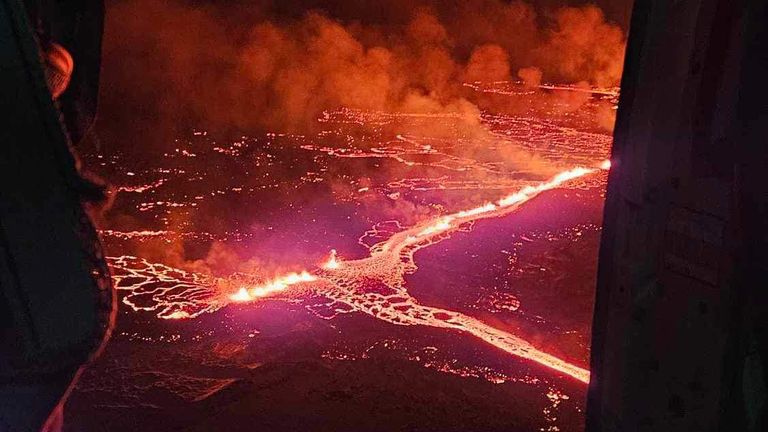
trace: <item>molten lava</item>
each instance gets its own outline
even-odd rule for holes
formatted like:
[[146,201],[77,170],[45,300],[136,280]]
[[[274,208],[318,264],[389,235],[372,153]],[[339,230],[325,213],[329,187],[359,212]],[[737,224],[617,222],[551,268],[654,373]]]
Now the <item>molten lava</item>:
[[[456,330],[470,334],[510,354],[533,361],[585,383],[589,382],[589,371],[569,363],[537,348],[524,339],[493,327],[477,319],[459,312],[423,305],[409,294],[403,277],[418,270],[413,257],[416,252],[450,237],[450,233],[478,220],[506,216],[543,192],[561,187],[578,179],[608,168],[610,162],[606,161],[594,168],[578,167],[559,173],[547,181],[525,187],[496,201],[428,220],[393,234],[387,239],[369,247],[369,256],[359,259],[340,262],[334,249],[329,258],[316,269],[285,274],[262,283],[241,287],[227,294],[219,292],[222,285],[229,286],[216,280],[131,257],[119,257],[111,263],[118,270],[116,277],[118,288],[130,291],[123,302],[136,310],[156,310],[159,317],[169,319],[192,318],[202,313],[214,311],[231,303],[246,303],[296,290],[309,290],[328,299],[330,304],[346,306],[337,310],[339,314],[357,311],[396,325],[417,325]],[[143,292],[141,287],[153,279],[164,281],[170,288]],[[128,278],[144,280],[122,288],[120,281]],[[147,295],[151,297],[152,306],[141,306],[138,299]],[[377,284],[388,287],[387,291],[370,288]],[[183,296],[178,295],[178,288],[189,289]]]
[[[605,166],[604,161],[599,168],[578,167],[559,173],[550,180],[534,186],[528,186],[493,203],[443,216],[434,221],[428,221],[394,235],[387,241],[373,246],[369,257],[347,262],[342,270],[336,258],[335,249],[316,277],[305,271],[300,274],[293,273],[261,286],[241,290],[229,298],[234,301],[245,302],[287,289],[293,285],[305,282],[326,282],[330,287],[316,289],[325,295],[375,317],[395,324],[406,325],[422,325],[443,328],[451,328],[469,333],[511,354],[534,361],[584,382],[589,382],[589,371],[568,363],[537,349],[525,340],[487,325],[479,320],[456,312],[420,305],[407,293],[402,276],[416,270],[413,256],[416,251],[440,241],[437,236],[457,229],[464,224],[485,218],[504,216],[542,192],[556,188],[567,182],[595,172]],[[370,302],[369,297],[379,295],[367,292],[359,283],[368,278],[379,279],[395,290],[394,295],[382,296],[381,301]]]
[[291,273],[277,278],[262,285],[251,287],[242,287],[235,293],[230,296],[230,300],[238,302],[245,302],[268,296],[275,293],[283,291],[294,285],[303,283],[316,281],[317,277],[305,271],[298,273]]
[[330,255],[328,259],[324,264],[323,262],[322,268],[326,270],[335,270],[339,268],[341,264],[338,260],[337,253],[335,249],[332,249]]

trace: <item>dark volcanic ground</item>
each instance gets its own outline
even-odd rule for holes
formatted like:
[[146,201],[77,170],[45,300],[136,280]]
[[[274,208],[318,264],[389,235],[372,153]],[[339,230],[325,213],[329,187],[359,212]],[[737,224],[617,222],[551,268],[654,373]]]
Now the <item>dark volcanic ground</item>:
[[[535,363],[512,356],[467,334],[432,327],[395,325],[358,313],[325,314],[317,311],[305,297],[288,295],[241,305],[230,305],[192,319],[170,320],[157,318],[159,310],[135,311],[122,303],[115,334],[103,355],[85,372],[67,406],[65,431],[526,431],[575,431],[583,429],[584,384]],[[611,137],[583,126],[573,115],[542,121],[525,116],[493,116],[485,119],[497,135],[489,139],[490,154],[468,156],[460,147],[468,138],[401,134],[410,128],[382,114],[369,114],[386,126],[362,130],[350,120],[360,121],[360,113],[341,112],[330,116],[317,136],[271,135],[223,140],[199,131],[175,143],[175,149],[148,153],[85,154],[86,165],[122,189],[102,223],[104,242],[110,257],[129,254],[203,275],[249,270],[266,277],[315,265],[334,247],[344,259],[368,254],[357,240],[375,225],[394,220],[404,227],[440,214],[479,205],[546,178],[493,155],[509,146],[527,149],[567,168],[589,161],[600,162],[607,154]],[[463,313],[531,342],[536,347],[586,369],[605,173],[597,173],[577,185],[544,193],[508,216],[479,221],[414,255],[418,271],[405,277],[409,293],[421,303]],[[456,119],[440,117],[428,121],[451,123]],[[121,299],[136,292],[122,289]]]

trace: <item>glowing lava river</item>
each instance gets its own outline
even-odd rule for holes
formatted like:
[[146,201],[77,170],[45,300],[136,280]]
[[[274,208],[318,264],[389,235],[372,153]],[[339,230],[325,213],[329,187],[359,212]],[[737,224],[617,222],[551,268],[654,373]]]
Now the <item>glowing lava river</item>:
[[[254,301],[259,298],[289,289],[294,285],[309,284],[320,286],[317,291],[337,302],[390,323],[402,325],[423,325],[442,328],[449,328],[467,332],[511,354],[535,361],[587,383],[589,379],[589,372],[536,349],[523,339],[496,329],[474,318],[452,311],[421,305],[407,293],[403,275],[417,271],[413,256],[415,252],[445,238],[453,231],[468,223],[484,218],[505,216],[541,192],[560,186],[566,182],[594,172],[594,169],[580,167],[560,173],[552,179],[535,186],[529,186],[496,202],[440,217],[395,234],[387,240],[371,247],[369,257],[351,261],[339,262],[334,251],[328,261],[322,265],[322,270],[312,274],[306,272],[290,274],[256,287],[243,287],[230,297],[231,301],[241,302]],[[385,292],[369,292],[366,287],[377,283],[385,287]],[[610,166],[604,163],[603,168]]]
[[[463,114],[399,114],[341,109],[327,112],[317,121],[321,131],[308,135],[269,133],[260,137],[214,138],[198,130],[149,159],[121,153],[86,155],[87,164],[118,187],[118,197],[100,225],[122,307],[115,335],[102,358],[87,371],[71,398],[72,425],[85,430],[110,425],[111,430],[150,430],[160,422],[172,421],[175,430],[252,430],[239,423],[266,430],[311,430],[318,415],[328,419],[325,430],[374,430],[382,410],[396,410],[405,422],[432,422],[420,430],[449,430],[468,418],[485,417],[484,430],[578,430],[582,421],[592,295],[600,219],[611,138],[592,124],[596,107],[588,103],[545,119],[540,112],[509,115],[482,113],[480,124]],[[470,414],[427,415],[435,407],[463,406]],[[432,388],[442,388],[445,400],[431,401]],[[339,414],[349,402],[361,413]],[[499,92],[509,98],[508,84],[501,84]]]

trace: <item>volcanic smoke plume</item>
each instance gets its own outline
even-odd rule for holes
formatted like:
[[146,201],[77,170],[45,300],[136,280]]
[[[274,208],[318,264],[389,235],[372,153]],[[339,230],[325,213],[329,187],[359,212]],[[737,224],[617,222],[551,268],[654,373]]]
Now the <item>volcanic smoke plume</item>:
[[[371,121],[363,115],[353,134],[393,136],[400,140],[410,135],[451,142],[450,157],[468,161],[487,161],[543,179],[573,167],[572,161],[543,156],[538,150],[507,141],[508,132],[494,128],[487,115],[535,116],[564,115],[587,109],[588,128],[611,131],[615,114],[615,100],[594,100],[592,90],[616,88],[620,77],[625,39],[624,32],[595,5],[541,8],[522,1],[482,0],[473,1],[389,0],[375,3],[363,1],[191,1],[115,0],[109,3],[105,38],[101,114],[97,132],[105,152],[129,148],[150,158],[179,146],[176,138],[199,126],[224,135],[271,133],[318,134],[335,121],[329,113],[386,113],[386,121]],[[183,244],[174,241],[171,247],[140,245],[149,256],[177,265],[200,270],[235,271],[266,264],[259,258],[242,259],[221,242],[213,242],[201,256],[191,257]],[[360,204],[382,215],[409,225],[436,214],[435,205],[380,196],[364,197]],[[164,219],[164,229],[210,231],[213,226],[223,230],[220,209],[193,213],[172,207]],[[330,186],[337,196],[374,184],[370,166],[340,167],[329,165]],[[105,224],[127,229],[144,226],[134,216],[117,210],[107,214]],[[396,179],[408,176],[412,162],[375,168],[379,176]],[[473,182],[495,181],[499,170],[485,168],[472,171]],[[439,177],[445,168],[441,164],[419,163],[421,177]],[[454,196],[443,204],[458,209],[475,205],[474,196]],[[526,97],[512,99],[502,86],[518,81]],[[545,90],[550,83],[570,85],[565,91]],[[272,173],[276,179],[291,177],[291,172]],[[447,121],[429,121],[430,115]],[[351,185],[347,177],[360,179]],[[135,134],[141,139],[126,139]]]
[[[321,111],[340,107],[414,113],[451,112],[474,118],[489,103],[468,92],[462,83],[505,81],[519,78],[532,85],[542,82],[573,83],[602,87],[616,86],[620,77],[625,39],[622,29],[607,21],[601,9],[593,5],[540,9],[522,1],[483,0],[469,1],[392,0],[379,2],[341,1],[320,2],[218,1],[202,2],[180,1],[127,0],[110,2],[105,42],[102,119],[104,132],[124,131],[126,127],[144,131],[159,126],[166,130],[182,130],[201,123],[220,129],[302,131],[312,130]],[[515,110],[516,106],[503,106],[496,109]]]
[[[107,15],[101,112],[97,133],[106,152],[125,146],[151,156],[177,147],[176,138],[196,126],[227,134],[275,132],[305,134],[322,132],[329,122],[317,121],[337,109],[391,114],[384,123],[359,121],[357,133],[424,136],[452,141],[451,155],[469,160],[493,160],[515,170],[533,173],[544,179],[573,166],[558,159],[546,158],[529,148],[501,141],[481,114],[538,115],[575,112],[590,102],[592,128],[611,130],[615,105],[609,100],[593,101],[589,89],[616,87],[620,76],[625,38],[619,26],[607,21],[601,10],[593,5],[539,9],[526,2],[493,0],[443,2],[390,0],[376,3],[355,1],[171,1],[127,0],[110,2]],[[229,271],[250,268],[256,258],[243,259],[216,242],[203,262],[189,258],[178,241],[171,247],[141,247],[151,256],[173,264]],[[363,204],[403,223],[415,223],[435,213],[434,207],[417,202],[367,197]],[[195,215],[171,209],[166,228],[205,231],[222,224],[220,214],[199,210]],[[496,89],[476,86],[517,80],[532,94],[524,98],[511,98]],[[333,165],[328,168],[339,179],[352,176],[368,182],[370,166],[341,169]],[[114,210],[107,218],[122,228],[142,226],[133,217]],[[402,178],[411,165],[379,167],[390,178]],[[538,87],[549,82],[571,84],[576,91],[544,91]],[[331,179],[331,187],[339,194],[349,193],[350,183],[344,180]],[[438,177],[443,167],[421,164],[422,177]],[[497,175],[492,169],[473,172],[474,181],[485,181]],[[474,205],[471,197],[450,198],[456,209]],[[452,121],[410,121],[417,115],[441,116]],[[140,139],[125,139],[135,133]]]

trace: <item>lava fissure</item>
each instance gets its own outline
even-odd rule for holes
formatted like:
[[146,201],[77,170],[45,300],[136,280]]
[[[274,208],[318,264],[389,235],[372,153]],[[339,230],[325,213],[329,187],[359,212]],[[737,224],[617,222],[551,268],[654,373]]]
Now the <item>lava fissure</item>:
[[[293,290],[309,290],[330,300],[330,304],[346,305],[344,312],[358,311],[383,321],[398,325],[418,325],[455,330],[467,333],[510,354],[535,362],[585,383],[589,383],[589,371],[540,350],[524,339],[488,325],[477,319],[458,312],[422,305],[407,292],[404,276],[418,270],[413,257],[416,252],[450,237],[451,233],[466,225],[482,219],[501,217],[512,213],[522,205],[543,192],[561,187],[570,182],[601,170],[608,169],[611,164],[607,161],[594,168],[578,167],[562,172],[545,182],[527,186],[494,202],[489,202],[477,207],[441,216],[394,233],[388,238],[369,247],[369,256],[361,259],[344,261],[333,250],[328,260],[313,271],[306,270],[287,274],[263,283],[236,287],[234,291],[223,293],[222,287],[232,287],[232,281],[187,272],[133,257],[112,258],[111,263],[117,272],[116,279],[117,288],[130,292],[123,299],[123,303],[135,310],[156,312],[159,318],[172,319],[192,318],[207,312],[212,312],[232,303],[245,303]],[[365,234],[379,233],[375,228]],[[384,286],[385,290],[371,288]]]

